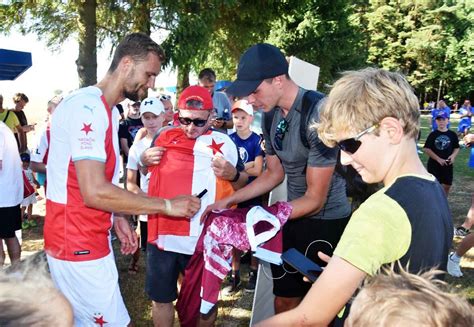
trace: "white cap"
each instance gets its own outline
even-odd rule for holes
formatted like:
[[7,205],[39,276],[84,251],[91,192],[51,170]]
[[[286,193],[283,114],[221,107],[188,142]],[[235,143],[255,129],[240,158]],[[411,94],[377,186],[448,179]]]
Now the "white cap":
[[165,111],[162,103],[158,98],[154,97],[149,97],[141,101],[140,108],[140,112],[142,116],[145,112],[150,112],[158,116],[159,115]]
[[239,109],[244,111],[248,114],[252,116],[253,116],[254,113],[253,106],[249,104],[247,100],[238,100],[240,101],[236,101],[232,107],[232,112]]

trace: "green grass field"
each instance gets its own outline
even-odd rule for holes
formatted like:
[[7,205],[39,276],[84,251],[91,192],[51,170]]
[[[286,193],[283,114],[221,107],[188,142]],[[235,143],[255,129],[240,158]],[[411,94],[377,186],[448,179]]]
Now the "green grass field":
[[[118,243],[114,242],[120,279],[121,290],[130,314],[136,326],[152,326],[151,311],[151,304],[144,291],[145,277],[145,266],[143,254],[140,260],[138,274],[132,275],[128,274],[128,265],[130,258],[121,255],[118,250]],[[474,190],[474,170],[467,167],[469,149],[463,148],[460,152],[454,166],[454,182],[448,199],[452,213],[455,226],[461,225],[470,206],[471,195]],[[249,326],[252,302],[252,294],[241,291],[231,296],[224,297],[219,303],[220,307],[217,326]],[[470,250],[461,263],[465,277],[457,278],[446,277],[446,281],[461,292],[465,294],[470,302],[474,304],[474,250]],[[41,226],[24,231],[23,249],[31,251],[42,249],[43,243]],[[419,144],[421,148],[429,132],[428,119],[424,116],[422,120],[422,136]],[[39,203],[34,212],[40,215],[44,215],[43,204]],[[453,117],[451,129],[455,130],[457,126],[457,120]],[[242,275],[245,279],[247,266],[242,266]],[[421,153],[421,159],[425,164],[428,158]],[[461,239],[455,238],[454,243],[455,246]]]

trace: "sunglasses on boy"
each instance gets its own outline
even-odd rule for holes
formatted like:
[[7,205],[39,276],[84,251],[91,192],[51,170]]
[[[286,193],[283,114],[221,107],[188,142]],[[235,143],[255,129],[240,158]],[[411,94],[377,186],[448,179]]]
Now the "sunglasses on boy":
[[193,119],[185,117],[178,116],[178,120],[180,123],[181,124],[187,126],[191,124],[192,123],[197,127],[203,127],[207,122],[209,117],[206,119]]
[[336,142],[337,146],[343,151],[349,154],[354,154],[360,147],[362,143],[361,144],[360,138],[364,135],[373,132],[377,127],[378,129],[378,125],[376,124],[364,130],[352,138],[350,138]]

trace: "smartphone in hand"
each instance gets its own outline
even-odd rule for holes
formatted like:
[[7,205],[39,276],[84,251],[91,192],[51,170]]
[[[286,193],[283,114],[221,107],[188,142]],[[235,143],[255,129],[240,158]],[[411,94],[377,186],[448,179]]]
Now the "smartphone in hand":
[[281,258],[285,262],[291,266],[305,276],[312,282],[316,281],[323,269],[317,264],[308,258],[296,249],[294,248],[290,248],[282,254]]

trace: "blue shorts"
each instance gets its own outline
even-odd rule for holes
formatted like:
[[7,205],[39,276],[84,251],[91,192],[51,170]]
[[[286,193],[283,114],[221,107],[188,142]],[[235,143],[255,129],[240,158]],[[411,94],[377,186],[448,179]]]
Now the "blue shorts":
[[177,282],[179,273],[183,273],[191,257],[192,256],[174,252],[160,250],[155,245],[149,244],[147,246],[147,258],[146,281],[145,290],[151,300],[160,303],[170,303],[177,299],[178,295],[177,288]]

